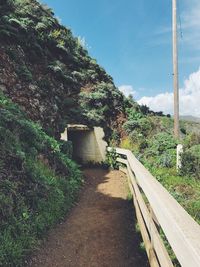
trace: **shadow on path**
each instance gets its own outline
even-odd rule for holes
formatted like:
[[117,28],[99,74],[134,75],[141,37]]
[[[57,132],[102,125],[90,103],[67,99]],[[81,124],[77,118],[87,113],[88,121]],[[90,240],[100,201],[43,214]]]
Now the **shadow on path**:
[[116,267],[141,267],[149,266],[146,254],[139,248],[141,240],[139,234],[135,232],[135,217],[131,201],[127,201],[128,188],[125,175],[118,171],[108,171],[100,169],[88,169],[84,171],[86,177],[85,185],[81,193],[77,206],[73,208],[66,220],[66,221],[52,230],[38,252],[31,258],[27,266],[38,267],[42,266],[45,267],[55,266],[62,267]]

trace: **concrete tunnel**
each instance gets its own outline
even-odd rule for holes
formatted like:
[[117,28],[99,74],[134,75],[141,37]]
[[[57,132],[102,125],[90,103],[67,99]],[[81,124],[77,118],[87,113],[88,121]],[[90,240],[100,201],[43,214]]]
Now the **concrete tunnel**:
[[73,145],[73,159],[84,164],[87,163],[91,162],[96,163],[100,163],[105,160],[106,154],[106,150],[107,144],[103,139],[105,135],[102,127],[96,127],[90,128],[86,125],[74,124],[68,124],[66,130],[65,128],[65,132],[61,135],[61,139],[67,141],[71,141]]

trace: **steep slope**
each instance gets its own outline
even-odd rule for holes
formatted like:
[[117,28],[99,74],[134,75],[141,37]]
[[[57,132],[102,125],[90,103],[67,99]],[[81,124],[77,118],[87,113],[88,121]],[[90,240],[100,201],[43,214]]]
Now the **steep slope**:
[[71,206],[76,196],[77,191],[81,183],[81,175],[77,165],[68,158],[70,157],[61,153],[62,145],[44,133],[40,126],[27,119],[27,116],[13,103],[1,94],[0,95],[0,192],[0,266],[16,266],[20,265],[22,259],[32,247],[36,245],[39,239],[50,227],[64,216]]
[[[40,123],[46,132],[59,138],[60,133],[62,132],[67,123],[83,123],[101,125],[106,129],[107,137],[110,133],[109,129],[113,121],[118,117],[123,117],[124,110],[123,103],[123,96],[115,86],[111,77],[90,57],[78,38],[74,38],[70,30],[60,25],[50,9],[35,0],[2,0],[0,6],[0,87],[7,96],[11,97],[13,101],[19,104],[27,113],[30,119]],[[100,113],[96,114],[89,114],[94,107],[98,107]],[[105,102],[109,99],[109,104]]]

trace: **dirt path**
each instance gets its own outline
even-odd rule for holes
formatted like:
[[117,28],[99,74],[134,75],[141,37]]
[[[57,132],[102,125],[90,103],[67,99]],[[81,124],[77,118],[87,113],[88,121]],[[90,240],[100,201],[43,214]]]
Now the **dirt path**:
[[133,209],[131,203],[126,200],[128,191],[125,175],[118,171],[113,171],[109,172],[101,169],[89,169],[84,171],[86,178],[85,186],[80,197],[79,203],[71,212],[66,221],[54,229],[50,232],[46,241],[42,246],[37,254],[33,256],[27,267],[119,267],[139,267],[148,266],[146,255],[138,248],[141,241],[139,236],[135,233]]

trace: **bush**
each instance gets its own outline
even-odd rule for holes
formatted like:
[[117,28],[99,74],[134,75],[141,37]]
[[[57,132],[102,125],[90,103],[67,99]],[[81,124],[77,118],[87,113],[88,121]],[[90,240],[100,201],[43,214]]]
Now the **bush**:
[[107,151],[106,158],[106,164],[113,169],[118,169],[118,165],[117,160],[118,156],[116,152],[116,149],[114,148],[112,148],[111,151]]
[[170,168],[174,167],[176,164],[176,149],[170,149],[164,152],[159,156],[157,161],[159,165],[159,166],[163,167]]
[[81,174],[77,166],[66,154],[71,155],[71,144],[60,145],[56,140],[45,133],[40,126],[27,119],[20,109],[0,93],[0,178],[0,233],[0,266],[21,266],[22,261],[29,251],[38,244],[38,240],[50,227],[63,218],[75,199],[77,191],[81,183]]
[[165,133],[159,133],[152,137],[154,138],[147,140],[147,142],[146,146],[142,152],[142,159],[143,163],[150,162],[151,166],[157,168],[159,167],[164,168],[171,168],[176,166],[176,150],[177,142],[172,135]]
[[[133,133],[134,130],[135,134],[137,134],[137,133],[142,135],[143,136],[147,136],[152,127],[151,122],[148,117],[138,117],[140,118],[133,119],[129,119],[128,121],[124,123],[123,127],[124,129],[129,135]],[[137,112],[135,115],[136,116]]]
[[110,143],[110,146],[118,146],[118,145],[120,141],[120,137],[119,133],[115,130],[113,130],[111,136],[109,143]]
[[196,133],[192,132],[194,133],[189,133],[191,134],[187,135],[184,141],[184,145],[188,148],[192,147],[192,146],[200,144],[200,135]]
[[195,145],[190,148],[185,150],[183,154],[182,155],[182,163],[181,174],[186,175],[194,176],[195,178],[200,179],[200,145]]
[[83,92],[78,96],[80,96],[79,101],[80,105],[83,110],[85,117],[87,117],[89,122],[94,125],[104,126],[107,122],[108,125],[109,123],[116,114],[116,113],[120,112],[121,108],[122,108],[121,103],[123,95],[115,88],[113,84],[107,84],[103,82],[102,82],[98,84],[88,93],[89,92]]
[[139,128],[139,124],[138,120],[130,120],[126,122],[125,122],[123,126],[123,127],[127,134],[131,134],[134,130]]
[[153,153],[153,154],[160,155],[164,152],[169,149],[175,149],[177,145],[177,141],[176,140],[171,134],[165,133],[159,133],[153,137],[148,143],[149,146]]

